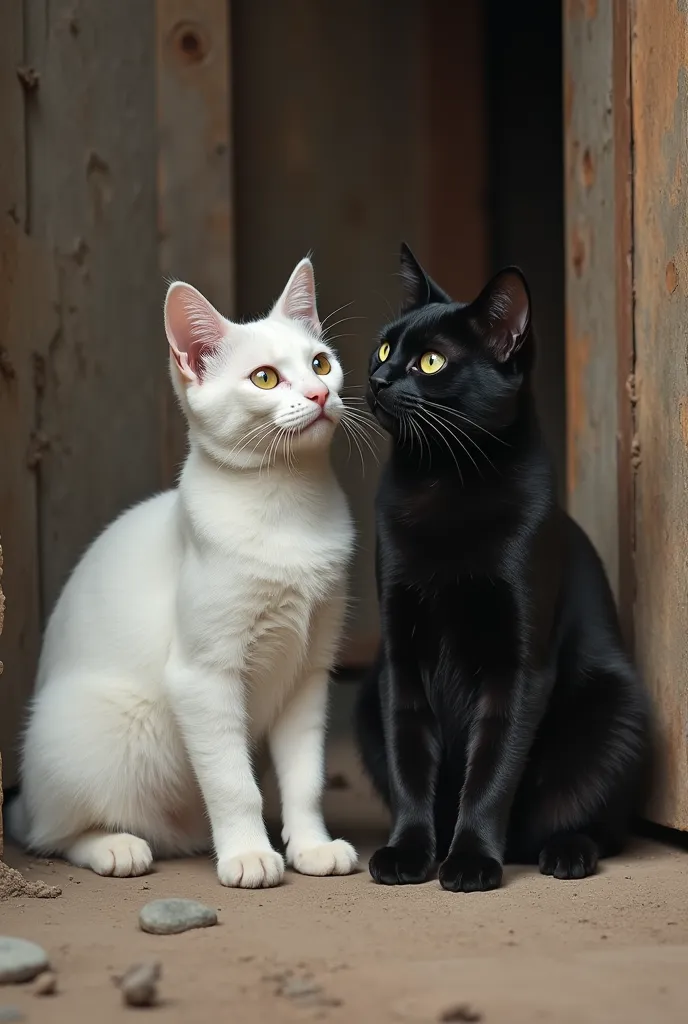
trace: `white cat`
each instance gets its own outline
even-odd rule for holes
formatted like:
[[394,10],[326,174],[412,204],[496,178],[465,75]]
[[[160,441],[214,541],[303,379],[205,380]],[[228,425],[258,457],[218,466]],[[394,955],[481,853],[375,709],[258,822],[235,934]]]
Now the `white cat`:
[[323,756],[328,678],[337,650],[345,607],[345,580],[354,537],[348,507],[328,462],[332,434],[343,413],[341,366],[323,338],[317,312],[312,265],[303,259],[268,317],[246,325],[228,322],[193,287],[179,281],[169,288],[164,309],[173,383],[188,422],[190,449],[177,489],[155,496],[120,516],[90,547],[70,578],[49,621],[38,672],[37,692],[24,738],[21,794],[9,813],[9,830],[33,851],[59,854],[102,875],[134,876],[148,871],[154,858],[215,848],[220,883],[240,887],[276,886],[283,878],[284,860],[269,844],[251,758],[255,742],[267,738],[279,781],[287,862],[300,872],[319,876],[352,872],[357,854],[346,841],[330,839],[322,818]]

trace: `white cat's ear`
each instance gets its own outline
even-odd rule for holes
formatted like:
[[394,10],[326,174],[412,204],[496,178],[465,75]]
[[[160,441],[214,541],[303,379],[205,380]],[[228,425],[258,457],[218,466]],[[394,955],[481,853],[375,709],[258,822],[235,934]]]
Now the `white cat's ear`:
[[316,334],[320,334],[322,330],[317,310],[315,281],[313,268],[309,258],[304,258],[296,266],[282,294],[275,305],[273,312],[290,319],[303,322]]
[[202,380],[204,371],[204,359],[220,346],[226,330],[226,321],[205,297],[192,286],[180,281],[170,284],[165,301],[165,328],[171,352],[182,376],[187,382],[198,382]]

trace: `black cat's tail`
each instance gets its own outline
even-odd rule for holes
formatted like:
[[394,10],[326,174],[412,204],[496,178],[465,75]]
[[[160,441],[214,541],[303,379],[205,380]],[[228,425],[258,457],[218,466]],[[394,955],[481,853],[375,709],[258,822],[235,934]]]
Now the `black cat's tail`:
[[381,651],[375,663],[360,685],[355,711],[354,728],[358,749],[364,768],[375,788],[384,801],[389,807],[389,785],[380,694],[379,681],[382,670],[383,656]]

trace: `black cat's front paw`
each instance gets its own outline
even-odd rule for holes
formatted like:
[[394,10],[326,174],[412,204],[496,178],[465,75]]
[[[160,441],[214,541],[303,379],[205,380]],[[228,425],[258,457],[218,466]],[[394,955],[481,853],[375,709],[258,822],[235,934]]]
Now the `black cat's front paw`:
[[542,874],[553,876],[563,880],[580,879],[594,874],[597,868],[599,853],[597,844],[587,835],[572,833],[552,837],[544,846],[539,857],[539,868]]
[[370,874],[375,882],[388,885],[419,884],[428,881],[434,867],[434,859],[427,854],[422,848],[399,846],[386,846],[376,851],[371,858],[369,865]]
[[439,868],[439,880],[442,887],[448,891],[457,892],[471,892],[486,891],[496,889],[501,885],[503,874],[502,865],[495,859],[479,853],[467,852],[451,853]]

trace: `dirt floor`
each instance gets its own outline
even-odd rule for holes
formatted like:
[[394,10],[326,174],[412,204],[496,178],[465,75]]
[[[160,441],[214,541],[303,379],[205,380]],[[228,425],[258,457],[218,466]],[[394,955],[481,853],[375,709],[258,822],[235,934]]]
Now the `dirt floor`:
[[[0,904],[0,932],[36,940],[46,948],[59,977],[59,995],[37,998],[29,986],[0,987],[0,1007],[15,1006],[31,1021],[71,1024],[81,1020],[105,1024],[145,1013],[164,1024],[206,1022],[358,1022],[476,1020],[497,1024],[549,1021],[568,1024],[651,1024],[688,1021],[688,852],[645,842],[640,842],[623,858],[605,863],[596,878],[567,883],[540,876],[533,869],[509,868],[501,891],[459,896],[443,892],[435,881],[419,887],[390,888],[374,886],[365,870],[350,878],[318,879],[289,874],[282,888],[264,891],[239,891],[220,888],[209,859],[163,863],[147,879],[105,879],[57,862],[45,865],[8,850],[7,860],[32,878],[63,886],[59,899],[11,900]],[[359,843],[363,865],[386,826],[345,745],[335,742],[329,760],[334,783],[327,796],[328,819],[334,831]],[[174,937],[143,934],[137,927],[138,910],[147,900],[164,896],[195,897],[219,909],[219,926]],[[133,963],[154,960],[162,962],[161,1005],[155,1010],[125,1009],[112,979]]]

